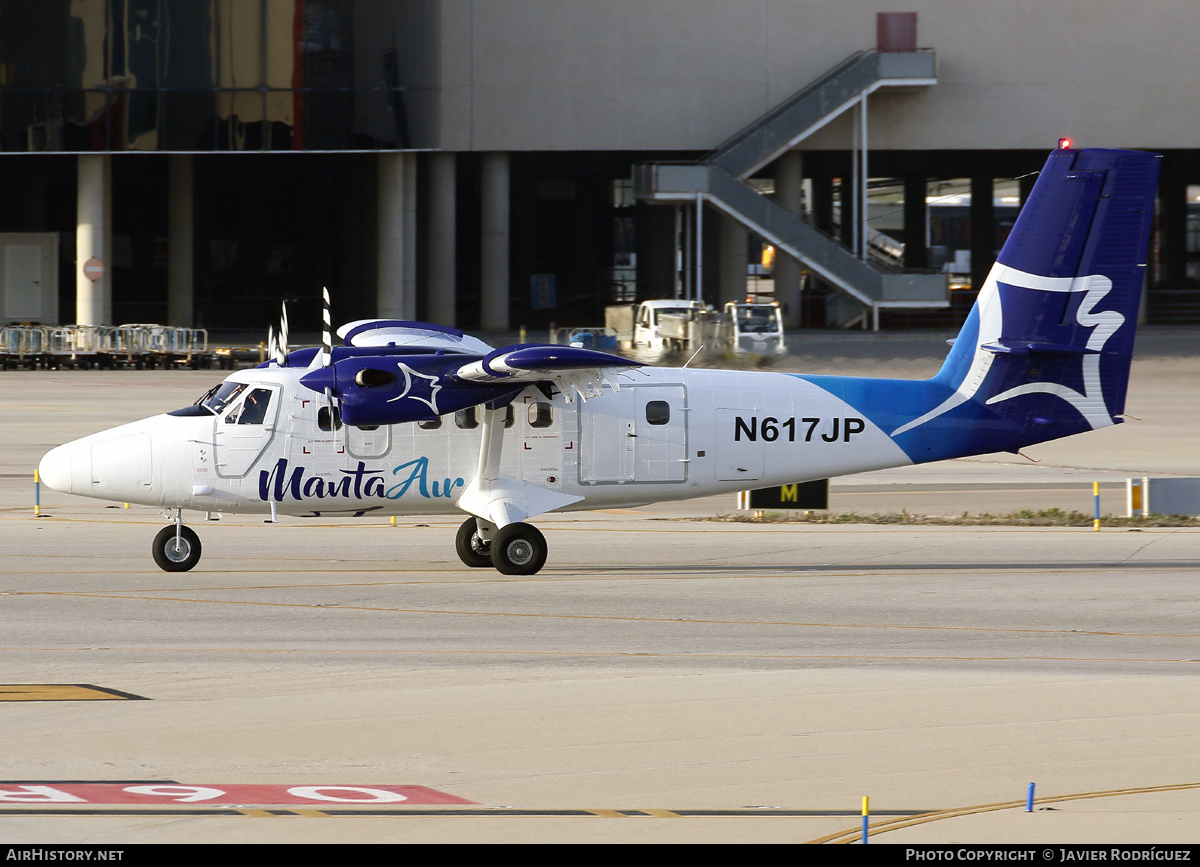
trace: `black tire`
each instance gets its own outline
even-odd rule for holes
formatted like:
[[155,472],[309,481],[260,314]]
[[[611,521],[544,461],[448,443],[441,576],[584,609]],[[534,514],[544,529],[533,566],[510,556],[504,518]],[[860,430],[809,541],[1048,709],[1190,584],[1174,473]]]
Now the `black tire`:
[[490,554],[491,545],[480,538],[477,529],[477,521],[475,517],[470,517],[459,528],[456,539],[456,551],[461,561],[466,565],[473,568],[481,568],[493,566]]
[[156,536],[151,549],[155,563],[163,570],[169,572],[183,572],[191,569],[200,561],[202,549],[198,535],[190,528],[184,525],[180,528],[178,550],[176,546],[176,529],[173,525],[163,528]]
[[498,531],[491,543],[491,563],[500,573],[508,575],[529,575],[537,573],[544,565],[547,555],[547,544],[542,533],[534,526],[523,523],[513,523],[505,526]]

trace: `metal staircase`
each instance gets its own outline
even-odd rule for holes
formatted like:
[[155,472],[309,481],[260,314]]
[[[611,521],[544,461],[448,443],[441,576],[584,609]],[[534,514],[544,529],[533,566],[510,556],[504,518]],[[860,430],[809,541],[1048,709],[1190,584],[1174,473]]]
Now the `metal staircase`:
[[760,194],[744,180],[878,89],[886,87],[914,88],[936,84],[936,59],[933,51],[889,52],[871,51],[859,52],[726,141],[699,163],[653,163],[634,166],[634,196],[649,202],[675,203],[704,201],[709,202],[802,263],[871,311],[877,327],[879,310],[888,307],[948,307],[947,282],[944,273],[906,272],[860,257],[802,217]]

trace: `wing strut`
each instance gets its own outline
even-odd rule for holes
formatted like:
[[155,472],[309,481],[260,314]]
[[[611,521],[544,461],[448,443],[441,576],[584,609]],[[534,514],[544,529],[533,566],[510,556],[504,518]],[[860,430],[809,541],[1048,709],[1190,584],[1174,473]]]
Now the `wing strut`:
[[583,497],[564,494],[521,480],[501,475],[501,461],[503,449],[504,421],[507,409],[504,405],[494,409],[484,406],[482,414],[482,434],[477,474],[466,487],[457,502],[459,508],[499,528],[580,501]]

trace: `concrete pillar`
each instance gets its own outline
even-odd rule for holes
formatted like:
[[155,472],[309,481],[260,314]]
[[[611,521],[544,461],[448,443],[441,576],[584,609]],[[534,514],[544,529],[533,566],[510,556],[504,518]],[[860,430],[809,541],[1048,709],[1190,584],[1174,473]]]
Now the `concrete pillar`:
[[[801,323],[802,264],[782,251],[777,249],[773,273],[775,299],[782,308],[785,327],[799,327]],[[803,176],[801,151],[787,151],[775,163],[775,198],[778,203],[792,212],[803,216]]]
[[411,153],[385,152],[378,155],[378,232],[376,308],[379,318],[410,320],[416,319],[415,222],[415,155]]
[[453,327],[456,317],[456,154],[451,152],[434,152],[430,156],[429,267],[427,313],[430,322]]
[[[78,157],[76,264],[76,323],[84,325],[111,324],[112,315],[111,302],[112,271],[111,252],[111,156],[107,154],[83,154]],[[83,266],[88,260],[93,258],[101,262],[104,268],[103,276],[94,281],[85,276]]]
[[189,327],[194,326],[194,188],[193,157],[189,154],[170,154],[168,158],[168,298],[167,325]]
[[509,179],[509,155],[505,152],[489,152],[482,155],[482,179],[481,202],[482,216],[481,265],[481,328],[488,330],[507,330],[509,325],[510,184]]
[[719,218],[719,259],[718,270],[720,307],[729,301],[738,302],[745,299],[747,289],[748,239],[747,230],[733,218],[721,212]]

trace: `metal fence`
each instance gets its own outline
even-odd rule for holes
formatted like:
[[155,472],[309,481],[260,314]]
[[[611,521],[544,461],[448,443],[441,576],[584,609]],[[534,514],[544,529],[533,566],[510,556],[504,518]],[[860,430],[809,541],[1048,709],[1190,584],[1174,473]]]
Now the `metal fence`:
[[113,326],[67,325],[26,326],[12,325],[0,327],[0,363],[4,368],[81,366],[88,367],[172,367],[177,366],[210,367],[213,359],[209,351],[207,330],[203,329],[176,327],[153,324],[126,324]]

